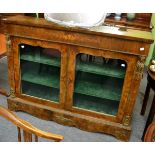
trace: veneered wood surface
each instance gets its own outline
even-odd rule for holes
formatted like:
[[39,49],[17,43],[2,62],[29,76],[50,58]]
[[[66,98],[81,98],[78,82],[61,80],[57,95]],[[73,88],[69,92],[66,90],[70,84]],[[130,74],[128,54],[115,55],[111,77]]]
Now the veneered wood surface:
[[66,110],[54,108],[47,106],[43,105],[35,104],[32,102],[28,102],[25,100],[18,98],[8,98],[8,107],[10,110],[23,111],[27,112],[37,117],[47,120],[51,120],[57,122],[57,123],[69,126],[73,126],[81,129],[84,130],[92,132],[97,132],[106,133],[114,136],[120,140],[127,141],[129,140],[131,132],[131,127],[127,126],[123,126],[122,124],[118,123],[111,122],[107,120],[104,120],[96,117],[87,116],[70,112]]
[[[66,93],[66,83],[67,79],[66,75],[67,61],[67,49],[66,45],[61,45],[63,44],[45,42],[45,41],[34,40],[23,38],[25,39],[18,37],[12,39],[12,54],[13,52],[15,56],[14,57],[14,76],[13,83],[17,84],[16,85],[15,89],[16,91],[16,96],[21,97],[19,98],[24,98],[34,102],[37,103],[45,105],[52,106],[60,108],[64,108]],[[60,100],[58,104],[55,103],[51,101],[51,102],[46,100],[42,100],[29,96],[27,96],[23,94],[21,94],[21,80],[20,65],[19,54],[18,45],[21,44],[26,44],[34,46],[40,46],[44,48],[53,48],[58,49],[61,53],[61,63],[60,80]]]
[[[118,53],[109,51],[97,50],[81,47],[73,47],[73,45],[71,49],[70,47],[69,58],[68,71],[67,75],[68,79],[67,92],[69,92],[67,95],[66,108],[69,109],[73,109],[70,111],[75,112],[77,112],[81,114],[90,115],[101,118],[107,119],[111,121],[117,122],[121,122],[123,121],[123,117],[125,113],[125,107],[128,101],[130,89],[132,85],[133,81],[133,77],[129,75],[135,74],[134,73],[134,71],[136,63],[136,57],[126,54]],[[114,116],[105,114],[100,114],[96,112],[93,112],[80,109],[76,108],[72,108],[73,100],[74,87],[75,77],[76,56],[76,55],[80,53],[82,53],[95,56],[101,56],[107,58],[113,59],[117,59],[124,60],[127,64],[127,69],[125,78],[124,82],[124,86],[122,92],[121,98],[118,111],[117,116]]]
[[132,37],[133,40],[128,40],[125,35],[123,39],[119,38],[115,38],[112,34],[108,36],[107,37],[106,33],[102,33],[102,35],[106,35],[104,37],[100,35],[98,35],[91,33],[90,34],[70,31],[51,29],[36,27],[30,27],[22,25],[15,25],[9,24],[5,26],[6,33],[16,36],[23,36],[26,38],[30,38],[34,39],[43,40],[61,43],[72,45],[88,47],[92,48],[108,50],[137,55],[147,55],[148,53],[149,46],[150,42],[146,42],[146,43],[140,40],[136,40],[136,38]]
[[98,27],[91,28],[87,29],[75,27],[63,27],[53,23],[45,20],[46,19],[39,18],[41,19],[31,17],[21,16],[12,16],[14,17],[9,17],[5,19],[3,19],[3,22],[9,25],[9,24],[18,25],[22,25],[31,27],[35,27],[53,29],[58,30],[71,31],[80,33],[91,34],[95,34],[107,36],[110,36],[123,39],[126,38],[132,40],[136,40],[141,41],[148,42],[152,43],[152,36],[150,32],[145,31],[135,30],[131,29],[126,31],[121,31],[117,30],[120,28],[102,26]]
[[[9,108],[13,110],[20,110],[28,112],[38,117],[45,119],[52,120],[65,125],[74,126],[89,131],[108,133],[122,140],[129,140],[131,129],[130,128],[133,110],[138,91],[138,89],[144,65],[144,61],[149,51],[150,44],[153,42],[152,37],[150,32],[128,29],[125,31],[121,31],[114,27],[103,27],[105,26],[90,28],[92,29],[72,28],[62,27],[42,19],[38,19],[31,17],[16,16],[18,17],[10,17],[3,21],[4,32],[9,36],[8,41],[11,46],[8,46],[8,52],[9,76],[10,86],[12,89],[12,94],[8,101]],[[82,109],[73,108],[73,96],[75,73],[75,66],[76,60],[75,58],[78,53],[83,53],[108,58],[124,60],[127,64],[127,69],[124,82],[121,99],[117,115],[114,116]],[[52,103],[52,102],[30,96],[25,95],[21,93],[20,74],[20,67],[18,46],[21,42],[27,44],[34,46],[40,46],[46,48],[55,48],[60,50],[62,54],[61,60],[60,97],[60,103],[57,105]]]

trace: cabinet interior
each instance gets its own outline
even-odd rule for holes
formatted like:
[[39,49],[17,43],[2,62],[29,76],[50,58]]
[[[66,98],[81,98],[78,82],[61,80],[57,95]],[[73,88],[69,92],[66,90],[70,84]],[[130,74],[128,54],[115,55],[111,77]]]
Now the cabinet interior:
[[74,86],[73,106],[75,107],[84,109],[112,115],[116,115],[117,114],[119,105],[121,98],[122,91],[127,65],[125,61],[117,59],[110,59],[99,56],[87,55],[89,54],[82,54],[85,53],[80,51],[80,55],[79,53],[76,57],[75,81]]
[[[83,54],[86,52],[82,52],[76,56],[75,80],[74,85],[73,100],[72,104],[74,108],[79,108],[84,110],[88,110],[113,115],[117,115],[119,105],[121,98],[122,91],[127,65],[125,61],[117,59],[110,59],[99,56],[95,56],[86,54]],[[33,46],[25,44],[19,44],[21,72],[21,93],[31,96],[43,99],[54,101],[55,103],[59,103],[60,91],[60,87],[61,53],[59,50],[51,48],[44,48],[37,46]]]
[[24,44],[20,44],[19,47],[20,55],[21,75],[21,92],[24,94],[44,99],[54,101],[55,103],[59,103],[60,81],[60,68],[61,54],[59,50],[50,48],[44,48],[37,46],[32,46]]

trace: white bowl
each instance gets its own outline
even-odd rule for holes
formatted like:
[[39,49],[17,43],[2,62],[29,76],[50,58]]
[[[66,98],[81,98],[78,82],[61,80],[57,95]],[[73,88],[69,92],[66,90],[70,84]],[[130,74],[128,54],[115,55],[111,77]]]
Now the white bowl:
[[45,12],[44,17],[47,20],[61,25],[68,26],[73,27],[71,26],[85,27],[89,27],[98,26],[103,24],[106,17],[106,13],[46,13]]
[[155,59],[153,59],[152,62],[153,65],[155,65]]
[[150,65],[150,67],[149,67],[152,72],[155,73],[155,65]]

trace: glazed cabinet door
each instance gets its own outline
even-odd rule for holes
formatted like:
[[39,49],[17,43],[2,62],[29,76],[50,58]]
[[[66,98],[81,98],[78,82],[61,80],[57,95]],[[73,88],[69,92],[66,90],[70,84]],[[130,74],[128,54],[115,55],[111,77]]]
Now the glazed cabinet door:
[[12,39],[14,57],[15,79],[15,93],[17,97],[29,100],[38,103],[51,106],[59,107],[63,107],[64,105],[65,100],[66,78],[67,50],[65,46],[64,45],[55,43],[29,39],[17,38],[17,37]]
[[101,118],[105,118],[111,120],[115,122],[121,122],[123,118],[126,108],[128,100],[130,88],[131,87],[132,79],[130,75],[133,74],[136,61],[133,57],[124,54],[107,51],[98,50],[80,47],[72,47],[70,52],[68,70],[68,77],[69,81],[67,93],[68,91],[67,99],[68,109],[75,112],[97,117]]

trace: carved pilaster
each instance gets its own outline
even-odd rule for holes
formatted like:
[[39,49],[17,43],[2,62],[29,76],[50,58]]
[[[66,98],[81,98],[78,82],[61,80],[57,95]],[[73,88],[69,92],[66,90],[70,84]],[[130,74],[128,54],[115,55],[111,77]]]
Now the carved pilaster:
[[10,96],[11,98],[15,98],[15,92],[13,88],[11,88],[10,91]]
[[146,57],[144,56],[139,56],[139,59],[136,66],[135,74],[135,78],[136,80],[140,80],[142,78],[144,66],[145,61]]
[[125,126],[129,126],[131,122],[131,116],[129,115],[125,115],[123,119],[123,125]]

